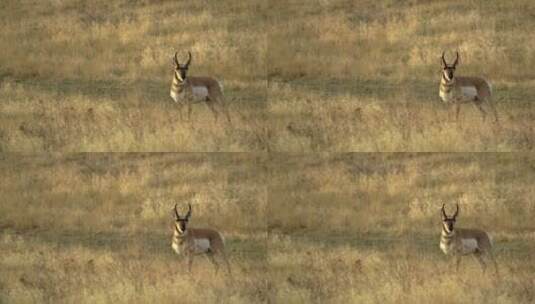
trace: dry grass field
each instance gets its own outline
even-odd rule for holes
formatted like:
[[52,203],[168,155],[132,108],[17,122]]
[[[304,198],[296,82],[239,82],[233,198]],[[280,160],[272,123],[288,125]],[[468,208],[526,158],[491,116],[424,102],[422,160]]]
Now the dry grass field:
[[[531,0],[440,0],[244,0],[113,0],[1,0],[0,13],[0,303],[413,303],[420,304],[480,303],[535,304],[535,154],[535,31],[535,2]],[[208,259],[197,258],[190,274],[184,261],[171,250],[173,205],[185,206],[193,204],[191,227],[213,227],[224,235],[233,275],[216,274]],[[482,228],[493,236],[500,275],[482,271],[474,258],[464,258],[459,273],[439,248],[442,202],[451,207],[458,201],[461,207],[457,227]],[[190,119],[169,96],[174,66],[171,58],[177,50],[182,63],[190,50],[193,56],[188,76],[211,76],[221,81],[232,124],[221,117],[217,122],[206,104],[195,104]],[[481,76],[492,82],[494,103],[500,123],[494,123],[491,115],[484,121],[474,105],[462,105],[459,121],[455,117],[454,108],[441,102],[438,94],[443,50],[450,62],[457,51],[461,52],[456,76]]]
[[[267,200],[265,181],[265,156],[244,154],[158,154],[136,154],[0,155],[0,277],[0,303],[265,303],[267,296],[266,274],[267,260],[265,209]],[[172,208],[176,202],[184,208],[187,201],[193,204],[191,227],[212,227],[220,230],[226,240],[227,250],[233,273],[233,280],[223,272],[214,277],[214,270],[208,260],[200,257],[195,260],[192,275],[188,274],[184,262],[171,250],[171,241],[173,217]]]
[[[528,154],[376,154],[291,154],[272,156],[270,160],[270,186],[268,198],[268,262],[273,292],[269,294],[272,303],[534,303],[535,297],[535,226],[533,219],[535,212],[534,190],[535,172],[535,156]],[[455,261],[445,256],[439,248],[441,224],[440,208],[443,202],[451,205],[459,201],[461,209],[457,221],[457,227],[476,227],[488,231],[494,239],[494,252],[499,265],[500,277],[495,277],[492,267],[483,275],[476,260],[470,257],[463,258],[461,271],[455,273]]]
[[[436,1],[426,0],[404,1],[296,0],[286,1],[272,0],[270,8],[267,60],[270,128],[272,151],[331,151],[336,152],[397,151],[519,151],[532,150],[535,145],[535,70],[531,68],[535,63],[535,3],[530,0],[500,1]],[[447,51],[447,59],[452,60],[456,50],[460,51],[460,61],[456,74],[486,77],[493,84],[494,100],[501,121],[500,125],[493,125],[491,118],[484,122],[474,106],[468,104],[462,108],[460,122],[455,122],[454,109],[441,103],[438,94],[441,69],[440,57],[443,50]]]
[[[267,90],[265,60],[266,56],[265,19],[262,13],[266,5],[264,1],[107,1],[61,0],[55,1],[7,0],[0,2],[0,151],[143,151],[196,151],[260,151],[266,148],[265,114]],[[217,123],[206,105],[194,105],[191,121],[181,120],[178,109],[169,96],[173,72],[172,57],[177,50],[183,59],[189,49],[193,55],[190,76],[210,75],[222,80],[227,105],[232,113],[233,125],[228,125],[222,118]]]
[[[534,255],[535,227],[533,223],[534,203],[535,158],[532,154],[512,153],[389,154],[385,153],[331,154],[177,154],[169,153],[113,154],[42,154],[36,155],[2,154],[0,164],[2,200],[0,206],[0,303],[70,303],[151,302],[174,303],[179,299],[193,303],[378,303],[532,303],[535,299]],[[216,277],[208,260],[196,259],[193,275],[186,274],[184,263],[170,249],[172,211],[173,202],[193,204],[192,226],[210,226],[224,232],[235,280],[221,273]],[[495,277],[492,270],[483,275],[474,259],[465,258],[460,273],[453,272],[453,261],[443,255],[438,246],[440,229],[439,209],[442,202],[462,204],[458,226],[483,228],[493,236],[501,277]]]

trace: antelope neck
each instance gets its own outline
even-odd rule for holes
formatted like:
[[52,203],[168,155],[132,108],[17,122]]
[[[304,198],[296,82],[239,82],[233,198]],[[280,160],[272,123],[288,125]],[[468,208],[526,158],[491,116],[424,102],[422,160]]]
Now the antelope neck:
[[442,74],[442,78],[444,81],[444,85],[449,86],[451,86],[455,84],[455,77],[452,78],[454,79],[448,80],[445,76],[443,72]]
[[454,236],[455,234],[455,230],[454,230],[450,232],[448,232],[444,226],[443,224],[442,229],[442,235],[447,238],[450,238]]
[[175,232],[178,237],[185,237],[188,231],[186,228],[186,231],[182,232],[179,229],[176,223],[175,225]]

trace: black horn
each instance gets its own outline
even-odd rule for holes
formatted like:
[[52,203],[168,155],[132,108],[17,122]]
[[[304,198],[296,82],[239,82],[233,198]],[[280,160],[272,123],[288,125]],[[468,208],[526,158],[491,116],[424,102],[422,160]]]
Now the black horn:
[[457,64],[459,59],[459,54],[457,50],[456,54],[456,58],[453,64],[454,68]]
[[174,56],[173,60],[174,58],[174,62],[177,68],[178,66],[179,68],[179,62],[177,57],[177,53],[176,51]]
[[447,67],[447,64],[445,58],[445,52],[443,51],[441,59],[442,59],[442,61],[443,67]]
[[178,214],[177,208],[177,204],[175,204],[174,211],[175,211],[175,215],[177,220],[180,219],[179,212]]
[[188,208],[189,208],[187,213],[186,215],[186,219],[189,220],[189,218],[191,215],[191,204],[188,203]]
[[445,205],[444,203],[441,210],[442,212],[443,218],[446,219],[447,217],[445,210]]
[[188,60],[186,64],[186,67],[189,67],[190,62],[191,64],[192,55],[191,57],[191,53],[192,52],[188,51]]

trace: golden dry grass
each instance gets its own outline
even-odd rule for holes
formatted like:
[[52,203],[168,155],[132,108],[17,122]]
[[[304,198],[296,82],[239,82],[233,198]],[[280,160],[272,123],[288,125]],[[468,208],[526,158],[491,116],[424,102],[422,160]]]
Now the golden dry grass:
[[[383,153],[334,154],[195,154],[151,153],[147,154],[103,154],[35,155],[3,154],[1,163],[0,248],[1,255],[0,302],[97,302],[175,302],[177,298],[196,303],[213,303],[223,301],[230,303],[271,302],[306,303],[398,303],[402,302],[477,303],[498,299],[497,303],[529,303],[533,301],[533,242],[535,227],[532,220],[535,209],[532,184],[535,177],[535,159],[528,153],[387,154]],[[196,259],[193,276],[186,274],[182,261],[170,249],[171,208],[174,202],[184,203],[190,201],[194,205],[193,226],[209,226],[221,230],[225,236],[235,280],[230,280],[224,275],[215,276],[208,261]],[[442,202],[458,202],[462,205],[458,226],[484,228],[493,236],[501,277],[494,277],[491,270],[483,276],[475,260],[463,259],[463,268],[458,274],[452,271],[452,260],[444,256],[438,247],[440,224],[439,208]]]
[[[0,152],[29,152],[38,154],[0,154],[0,303],[452,303],[535,303],[534,204],[535,159],[530,153],[414,153],[334,153],[330,152],[531,151],[535,145],[535,71],[531,68],[535,63],[535,4],[529,0],[508,1],[400,1],[346,0],[158,1],[9,0],[0,2]],[[171,208],[175,202],[194,204],[192,227],[213,226],[224,234],[235,279],[214,272],[207,260],[196,259],[193,275],[185,273],[183,261],[170,250]],[[501,277],[481,273],[476,262],[467,257],[459,274],[452,271],[452,261],[438,250],[441,203],[461,202],[460,227],[479,227],[492,233]],[[183,120],[168,94],[172,75],[171,55],[176,51],[194,53],[190,75],[211,75],[222,81],[233,124],[215,120],[206,105],[195,105],[191,121]],[[457,75],[480,75],[491,81],[501,124],[484,121],[472,105],[462,106],[461,119],[455,122],[452,109],[439,101],[440,53],[458,49],[462,53]],[[193,153],[64,153],[66,152],[197,152]],[[198,152],[251,152],[247,153],[202,153]]]
[[[527,0],[510,2],[498,1],[306,1],[272,1],[268,50],[268,82],[271,143],[273,151],[373,151],[516,151],[533,149],[535,134],[533,124],[535,109],[533,83],[535,72],[531,67],[535,62],[535,35],[531,29],[535,24],[535,3]],[[440,75],[440,56],[443,50],[447,50],[449,59],[459,49],[461,56],[457,74],[486,77],[493,85],[494,101],[502,123],[498,127],[489,120],[483,122],[480,114],[473,105],[463,106],[459,122],[455,121],[452,108],[442,104],[438,95]]]
[[[139,154],[1,155],[0,254],[0,303],[175,303],[179,301],[191,303],[255,303],[265,301],[267,294],[265,277],[266,267],[266,229],[265,214],[266,204],[264,156],[240,154],[152,154]],[[183,209],[187,201],[193,204],[191,227],[211,227],[219,230],[225,237],[234,280],[221,271],[216,277],[210,263],[202,257],[195,259],[192,276],[188,274],[184,262],[170,249],[173,215],[171,210],[176,201]]]
[[[169,1],[74,1],[3,1],[0,5],[0,47],[2,51],[0,58],[0,151],[259,151],[265,149],[266,134],[264,129],[266,98],[265,50],[264,19],[259,13],[265,6],[264,2],[208,1],[183,2]],[[172,56],[176,50],[184,57],[189,49],[193,54],[190,75],[210,75],[222,81],[227,105],[232,114],[233,124],[228,126],[222,118],[217,123],[206,105],[194,105],[192,121],[181,120],[177,106],[170,100],[169,91],[173,74]]]
[[[535,228],[532,218],[535,213],[534,191],[532,185],[535,178],[535,158],[529,154],[488,154],[472,153],[436,154],[334,154],[289,154],[273,156],[271,160],[268,218],[269,241],[268,262],[273,291],[270,295],[272,302],[307,303],[531,303],[535,300],[534,256],[533,258]],[[499,264],[500,278],[495,277],[493,268],[483,275],[477,261],[470,257],[463,258],[459,273],[454,272],[454,261],[443,254],[439,248],[441,223],[440,208],[443,202],[451,205],[459,201],[461,210],[456,226],[488,230],[494,241],[494,253]]]

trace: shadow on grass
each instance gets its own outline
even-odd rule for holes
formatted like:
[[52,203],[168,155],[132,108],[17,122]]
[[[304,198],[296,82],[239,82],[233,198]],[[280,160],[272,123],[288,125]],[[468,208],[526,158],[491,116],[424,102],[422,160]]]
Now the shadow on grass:
[[[402,253],[406,250],[415,254],[441,258],[446,257],[439,247],[440,237],[440,233],[437,229],[437,233],[424,233],[418,234],[414,233],[407,237],[402,237],[390,236],[383,232],[369,232],[349,235],[333,233],[329,234],[323,233],[297,233],[289,235],[283,235],[291,238],[294,242],[304,244],[311,247],[324,248],[335,251],[338,248],[350,247],[362,251],[377,251],[386,253],[391,252]],[[493,252],[497,257],[504,256],[520,260],[531,257],[531,253],[534,249],[534,245],[519,239],[510,239],[494,242]],[[400,248],[405,250],[400,252]]]
[[[24,234],[34,243],[38,243],[60,250],[63,248],[76,247],[84,247],[93,251],[112,252],[117,253],[126,252],[127,254],[133,249],[133,255],[142,250],[143,254],[171,261],[177,260],[177,256],[171,247],[171,242],[172,232],[148,231],[127,233],[121,232],[98,232],[94,233],[81,231],[70,231],[66,230],[59,232],[33,232]],[[258,260],[259,259],[265,260],[267,255],[266,243],[250,239],[238,237],[234,238],[227,237],[226,240],[227,253],[229,258],[238,257],[242,259]]]
[[269,84],[282,84],[297,88],[308,92],[312,92],[317,95],[324,98],[344,96],[350,96],[360,98],[369,98],[394,101],[399,98],[409,99],[412,102],[428,102],[433,101],[440,102],[438,95],[438,82],[434,81],[408,81],[402,82],[385,79],[370,78],[344,79],[315,79],[304,78],[300,79],[286,81],[284,80],[271,80]]

